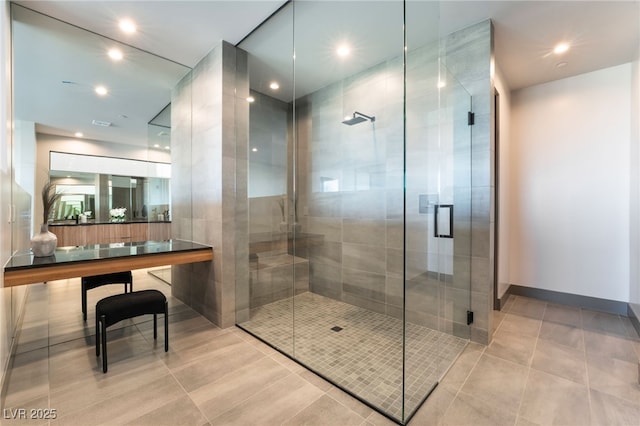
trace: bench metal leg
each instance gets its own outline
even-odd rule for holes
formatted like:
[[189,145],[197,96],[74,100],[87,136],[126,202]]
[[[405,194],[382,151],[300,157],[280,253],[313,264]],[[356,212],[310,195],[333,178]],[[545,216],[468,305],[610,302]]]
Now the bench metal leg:
[[168,352],[168,304],[165,300],[164,324],[164,331],[165,337],[164,335],[165,347],[165,352]]
[[82,307],[83,319],[86,323],[87,317],[87,291],[83,285],[82,290]]
[[100,356],[100,322],[98,317],[96,315],[95,322],[95,330],[96,338],[95,336],[96,342],[96,357]]
[[157,314],[154,313],[153,315],[154,333],[154,340],[158,339],[157,338]]
[[102,355],[103,373],[107,373],[107,361],[106,328],[106,318],[103,314],[101,317],[101,333]]

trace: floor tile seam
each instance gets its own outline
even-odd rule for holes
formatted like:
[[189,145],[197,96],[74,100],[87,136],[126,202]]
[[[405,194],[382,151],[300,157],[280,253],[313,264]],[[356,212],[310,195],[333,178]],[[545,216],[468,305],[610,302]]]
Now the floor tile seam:
[[[164,362],[164,357],[160,356],[154,349],[156,349],[152,347],[151,352],[157,360],[159,360],[167,371],[167,373],[173,376],[173,374],[171,370],[168,365]],[[138,332],[147,343],[152,343],[157,341],[155,338],[153,342],[148,339],[140,329],[139,330],[138,324],[134,324],[134,326]],[[162,349],[164,349],[164,345],[163,344]]]
[[[176,377],[176,379],[181,386],[189,396],[189,398],[193,401],[190,394],[199,391],[202,387],[207,386],[214,385],[226,378],[230,375],[235,373],[240,370],[245,369],[254,364],[261,361],[269,356],[259,351],[261,356],[232,370],[229,370],[219,377],[212,381],[209,381],[194,389],[190,391],[186,391],[186,390],[180,381]],[[181,368],[176,368],[175,371],[170,368],[171,373],[175,379],[175,373],[183,370],[182,366]],[[292,373],[285,366],[281,365],[288,373]],[[278,362],[275,359],[274,362]],[[205,418],[209,419],[205,415]]]
[[[106,400],[95,401],[87,405],[81,406],[73,404],[70,411],[66,412],[64,416],[59,418],[66,418],[68,419],[78,413],[89,408],[112,403],[110,402],[117,399],[122,400],[122,393],[115,393],[109,396]],[[163,379],[166,377],[170,376],[170,374],[165,374],[153,378],[150,382],[145,384],[150,385]],[[126,389],[125,392],[130,392],[135,390],[135,387],[130,389]],[[51,391],[49,394],[49,400],[51,400]],[[56,408],[55,406],[50,408]],[[179,385],[179,381],[177,384]]]
[[539,368],[534,367],[532,364],[530,368],[534,370],[539,373],[543,373],[552,376],[556,378],[562,379],[576,384],[588,387],[587,383],[582,383],[571,379],[567,377],[561,376]]
[[[205,416],[205,420],[206,418],[212,426],[218,424],[215,420],[228,412],[241,405],[252,398],[256,397],[256,396],[265,392],[273,387],[280,382],[294,374],[296,374],[287,369],[283,366],[288,373],[270,384],[266,387],[256,392],[249,395],[242,399],[237,401],[233,404],[228,405],[224,410],[216,413],[215,417],[211,418]],[[209,384],[215,383],[219,380],[208,383]]]
[[[181,362],[176,366],[172,367],[167,364],[167,367],[173,372],[179,372],[184,370],[199,363],[200,363],[208,357],[212,355],[212,352],[206,351],[196,356],[196,357],[185,362]],[[229,345],[214,352],[218,352],[217,356],[218,355],[230,355],[224,352],[233,352],[235,346],[242,343],[250,345],[250,343],[242,341],[242,342]],[[248,363],[244,364],[237,369],[244,367],[262,359],[268,355],[265,354],[257,348],[251,346],[260,356],[254,360]],[[221,378],[226,376],[234,371],[238,371],[237,370],[227,371]],[[212,344],[211,342],[207,342],[204,346]]]
[[[540,337],[540,331],[542,327],[543,320],[541,320],[539,325],[536,339],[534,345],[527,367],[527,372],[523,387],[520,395],[518,407],[516,414],[515,423],[517,424],[522,408],[524,400],[524,396],[528,385],[533,363],[533,359],[535,355]],[[543,311],[542,318],[544,318],[547,310],[548,304],[545,303],[545,306]]]
[[[480,401],[484,403],[492,408],[496,408],[503,411],[514,414],[514,426],[518,424],[518,418],[520,417],[518,411],[513,411],[499,405],[495,405],[491,400],[482,398],[474,394],[467,392],[461,390],[459,393],[475,399]],[[535,422],[530,422],[533,424]],[[451,404],[452,406],[453,400]],[[457,394],[456,397],[457,399]],[[445,414],[446,416],[446,411]]]
[[171,376],[176,382],[181,389],[194,406],[195,406],[202,416],[202,417],[208,421],[210,421],[201,408],[192,398],[189,392],[185,389],[183,385],[176,377],[173,371],[168,367],[164,361],[165,360],[162,360],[165,367],[169,369],[169,373]]
[[[289,417],[281,422],[280,425],[283,425],[294,418],[300,413],[308,408],[317,401],[321,398],[326,395],[326,392],[325,392],[318,388],[318,389],[322,391],[323,393],[316,398],[312,400],[306,405],[302,408],[298,410],[290,417]],[[315,387],[317,388],[317,386],[316,386],[311,383],[307,381],[307,383],[309,383]],[[305,379],[301,377],[303,380]]]
[[[485,353],[488,346],[484,346],[482,349],[480,354],[475,361],[472,367],[467,374],[463,381],[460,385],[456,390],[455,396],[451,400],[442,414],[443,418],[444,418],[453,404],[453,403],[458,397],[461,392],[466,394],[467,393],[462,391],[462,390],[480,361],[482,357]],[[485,354],[489,356],[491,355]]]
[[613,394],[605,390],[596,388],[588,387],[589,399],[592,391],[600,393],[616,400],[633,406],[640,410],[640,400],[636,399],[630,399],[625,396],[625,397],[618,395]]
[[586,350],[584,342],[583,334],[581,329],[579,329],[581,333],[580,332],[581,337],[582,345],[580,348],[576,348],[576,347],[563,344],[554,340],[549,339],[542,337],[538,337],[538,339],[547,344],[550,344],[578,352],[582,352],[584,357],[586,357]]

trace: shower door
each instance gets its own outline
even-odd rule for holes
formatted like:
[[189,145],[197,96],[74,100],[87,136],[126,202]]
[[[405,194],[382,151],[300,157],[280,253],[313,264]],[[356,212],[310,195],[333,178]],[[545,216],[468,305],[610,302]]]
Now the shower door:
[[436,385],[464,348],[470,336],[470,321],[471,177],[471,98],[465,89],[445,67],[442,60],[430,61],[424,59],[435,49],[427,46],[407,52],[406,99],[406,139],[405,262],[405,338],[404,421],[408,419]]

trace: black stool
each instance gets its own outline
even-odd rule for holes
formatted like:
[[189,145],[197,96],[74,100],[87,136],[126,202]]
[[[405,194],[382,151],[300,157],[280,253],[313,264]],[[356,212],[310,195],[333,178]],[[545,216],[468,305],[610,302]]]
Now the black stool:
[[127,293],[127,283],[129,286],[129,292],[133,292],[133,280],[131,271],[120,272],[93,276],[82,277],[81,282],[83,320],[87,321],[87,291],[94,288],[104,285],[113,284],[124,284],[125,293]]
[[168,309],[167,300],[163,293],[157,290],[151,289],[116,295],[107,297],[99,301],[96,305],[96,356],[100,356],[100,346],[102,346],[102,355],[103,373],[107,373],[107,361],[106,328],[122,320],[146,314],[153,314],[154,324],[154,339],[157,339],[157,313],[164,313],[165,352],[168,352]]

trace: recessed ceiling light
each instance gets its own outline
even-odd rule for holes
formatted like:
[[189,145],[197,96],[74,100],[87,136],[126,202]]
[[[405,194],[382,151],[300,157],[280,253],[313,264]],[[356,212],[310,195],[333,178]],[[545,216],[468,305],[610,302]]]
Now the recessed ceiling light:
[[280,87],[278,83],[274,81],[275,82],[271,82],[269,87],[273,90],[276,90],[280,88],[278,87]]
[[83,133],[79,132],[76,132],[75,135],[75,137],[79,138],[83,137]]
[[444,88],[446,86],[446,82],[444,81],[438,81],[437,86],[439,88]]
[[123,32],[128,33],[132,33],[136,32],[136,26],[134,22],[129,19],[122,19],[124,20],[120,20],[119,25],[120,28]]
[[153,146],[154,148],[158,148],[161,146],[158,144],[154,144]]
[[258,150],[258,149],[254,147],[253,149],[252,147],[252,151],[254,152],[257,152]]
[[94,90],[95,90],[96,94],[100,95],[101,96],[105,96],[108,92],[107,88],[105,86],[99,85],[101,86],[96,86]]
[[119,49],[113,48],[108,51],[108,56],[113,60],[118,61],[123,59],[123,53]]
[[350,54],[350,50],[349,46],[345,45],[342,45],[337,48],[336,53],[341,57],[345,57],[349,55]]
[[170,148],[170,146],[165,146],[164,148],[165,150],[169,150]]
[[568,63],[566,62],[560,62],[556,64],[556,67],[559,68],[565,67]]
[[252,103],[256,100],[255,99],[253,96],[248,96],[246,99],[247,102]]
[[562,54],[568,51],[570,46],[566,43],[559,43],[554,47],[553,52],[554,53],[558,55]]

